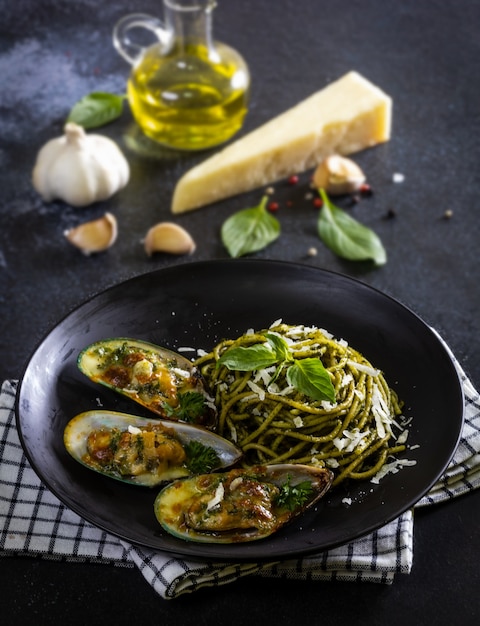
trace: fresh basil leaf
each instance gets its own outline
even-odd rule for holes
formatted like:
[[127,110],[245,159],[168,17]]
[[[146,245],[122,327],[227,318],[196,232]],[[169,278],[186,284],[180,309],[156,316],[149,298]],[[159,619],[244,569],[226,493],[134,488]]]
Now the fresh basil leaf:
[[335,402],[335,391],[328,373],[321,362],[318,358],[306,358],[297,360],[289,367],[286,373],[287,382],[301,392],[315,400],[327,400],[331,402]]
[[268,197],[264,196],[258,206],[252,208],[244,209],[230,216],[223,224],[221,230],[221,237],[223,243],[231,257],[238,257],[264,249],[267,246],[278,238],[281,230],[279,221],[273,216],[267,212],[266,207]]
[[96,128],[104,125],[118,118],[122,114],[123,108],[123,103],[127,96],[101,92],[94,92],[82,98],[74,105],[67,119],[67,122],[73,122],[86,129]]
[[292,360],[291,352],[287,343],[282,337],[273,333],[265,333],[268,342],[271,346],[275,352],[278,361],[287,361]]
[[344,211],[332,203],[322,188],[319,191],[323,201],[323,205],[318,218],[318,233],[323,242],[338,256],[351,260],[372,260],[377,265],[384,265],[387,259],[386,252],[379,238],[373,231],[350,216]]
[[223,353],[217,363],[217,366],[225,365],[229,370],[244,371],[252,371],[273,365],[277,362],[278,358],[271,348],[265,344],[257,344],[247,347],[242,347],[230,348]]

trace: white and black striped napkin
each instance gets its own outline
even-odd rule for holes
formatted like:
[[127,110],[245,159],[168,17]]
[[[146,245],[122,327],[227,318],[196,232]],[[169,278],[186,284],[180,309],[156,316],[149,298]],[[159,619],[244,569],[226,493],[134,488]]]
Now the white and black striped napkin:
[[[294,579],[360,581],[391,583],[397,574],[410,572],[413,560],[413,511],[408,511],[377,531],[343,546],[313,556],[273,563],[207,563],[175,558],[168,554],[139,548],[118,539],[84,521],[66,507],[44,486],[28,463],[18,439],[13,409],[16,390],[16,381],[4,381],[0,397],[0,556],[19,554],[68,561],[92,561],[116,566],[137,567],[161,597],[168,599],[209,586],[226,584],[248,575]],[[441,479],[416,506],[425,506],[456,497],[480,486],[480,397],[452,355],[460,375],[465,393],[465,422],[460,443],[452,461]]]

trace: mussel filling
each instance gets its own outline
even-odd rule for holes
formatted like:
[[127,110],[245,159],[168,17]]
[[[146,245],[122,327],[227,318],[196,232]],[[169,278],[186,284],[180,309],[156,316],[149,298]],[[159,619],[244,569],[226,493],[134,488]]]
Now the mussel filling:
[[[195,370],[189,371],[179,365],[174,358],[167,358],[156,352],[123,342],[120,346],[114,347],[103,346],[96,349],[97,372],[94,378],[139,399],[142,404],[159,413],[170,417],[174,415],[177,410],[188,415],[192,419],[201,415],[205,408],[205,400],[204,395],[196,391],[198,384],[198,375]],[[178,393],[180,388],[183,392],[182,396]]]
[[[187,470],[198,454],[199,443],[195,446],[183,445],[172,430],[160,425],[153,424],[145,428],[129,427],[128,431],[117,428],[103,428],[92,430],[89,434],[87,440],[87,452],[82,461],[93,468],[115,476],[139,476],[145,474],[161,476],[170,468],[185,467]],[[214,456],[213,463],[218,462],[218,457],[213,449],[201,445],[203,456],[207,451],[209,457]]]
[[215,474],[200,477],[197,481],[197,487],[201,492],[184,508],[183,523],[187,529],[205,533],[226,533],[238,530],[243,531],[256,530],[271,533],[281,526],[292,516],[292,512],[281,504],[282,488],[259,476],[246,474],[244,470],[233,470],[221,477]]

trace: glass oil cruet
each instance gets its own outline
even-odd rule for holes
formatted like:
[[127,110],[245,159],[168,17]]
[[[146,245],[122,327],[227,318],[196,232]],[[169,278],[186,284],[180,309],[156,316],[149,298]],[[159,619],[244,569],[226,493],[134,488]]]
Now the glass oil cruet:
[[[145,14],[127,15],[116,24],[113,35],[113,42],[119,53],[133,66],[127,84],[128,99],[133,116],[145,135],[162,144],[180,150],[199,150],[209,148],[225,142],[241,128],[247,111],[250,81],[250,74],[246,63],[240,54],[228,45],[212,40],[212,14],[217,2],[213,0],[163,0],[164,21]],[[138,41],[138,35],[145,34],[145,28],[155,39],[154,44],[143,46]],[[135,28],[137,43],[133,38]]]

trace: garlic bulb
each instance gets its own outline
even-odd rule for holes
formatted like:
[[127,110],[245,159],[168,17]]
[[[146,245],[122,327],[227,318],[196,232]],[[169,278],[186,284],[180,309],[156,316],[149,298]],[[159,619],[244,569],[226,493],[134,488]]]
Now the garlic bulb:
[[33,186],[46,202],[58,199],[77,207],[84,206],[107,199],[127,184],[130,173],[127,161],[115,143],[107,137],[94,134],[87,135],[82,127],[72,123],[66,123],[64,135],[49,141],[39,151],[33,173]]
[[101,218],[81,224],[64,232],[65,236],[70,243],[81,250],[87,256],[93,253],[101,252],[111,247],[117,239],[118,231],[117,221],[114,215],[107,212]]
[[160,222],[149,229],[144,241],[144,246],[146,254],[150,256],[157,252],[161,252],[180,255],[187,254],[191,254],[195,251],[196,247],[195,243],[190,234],[183,227],[171,222]]

